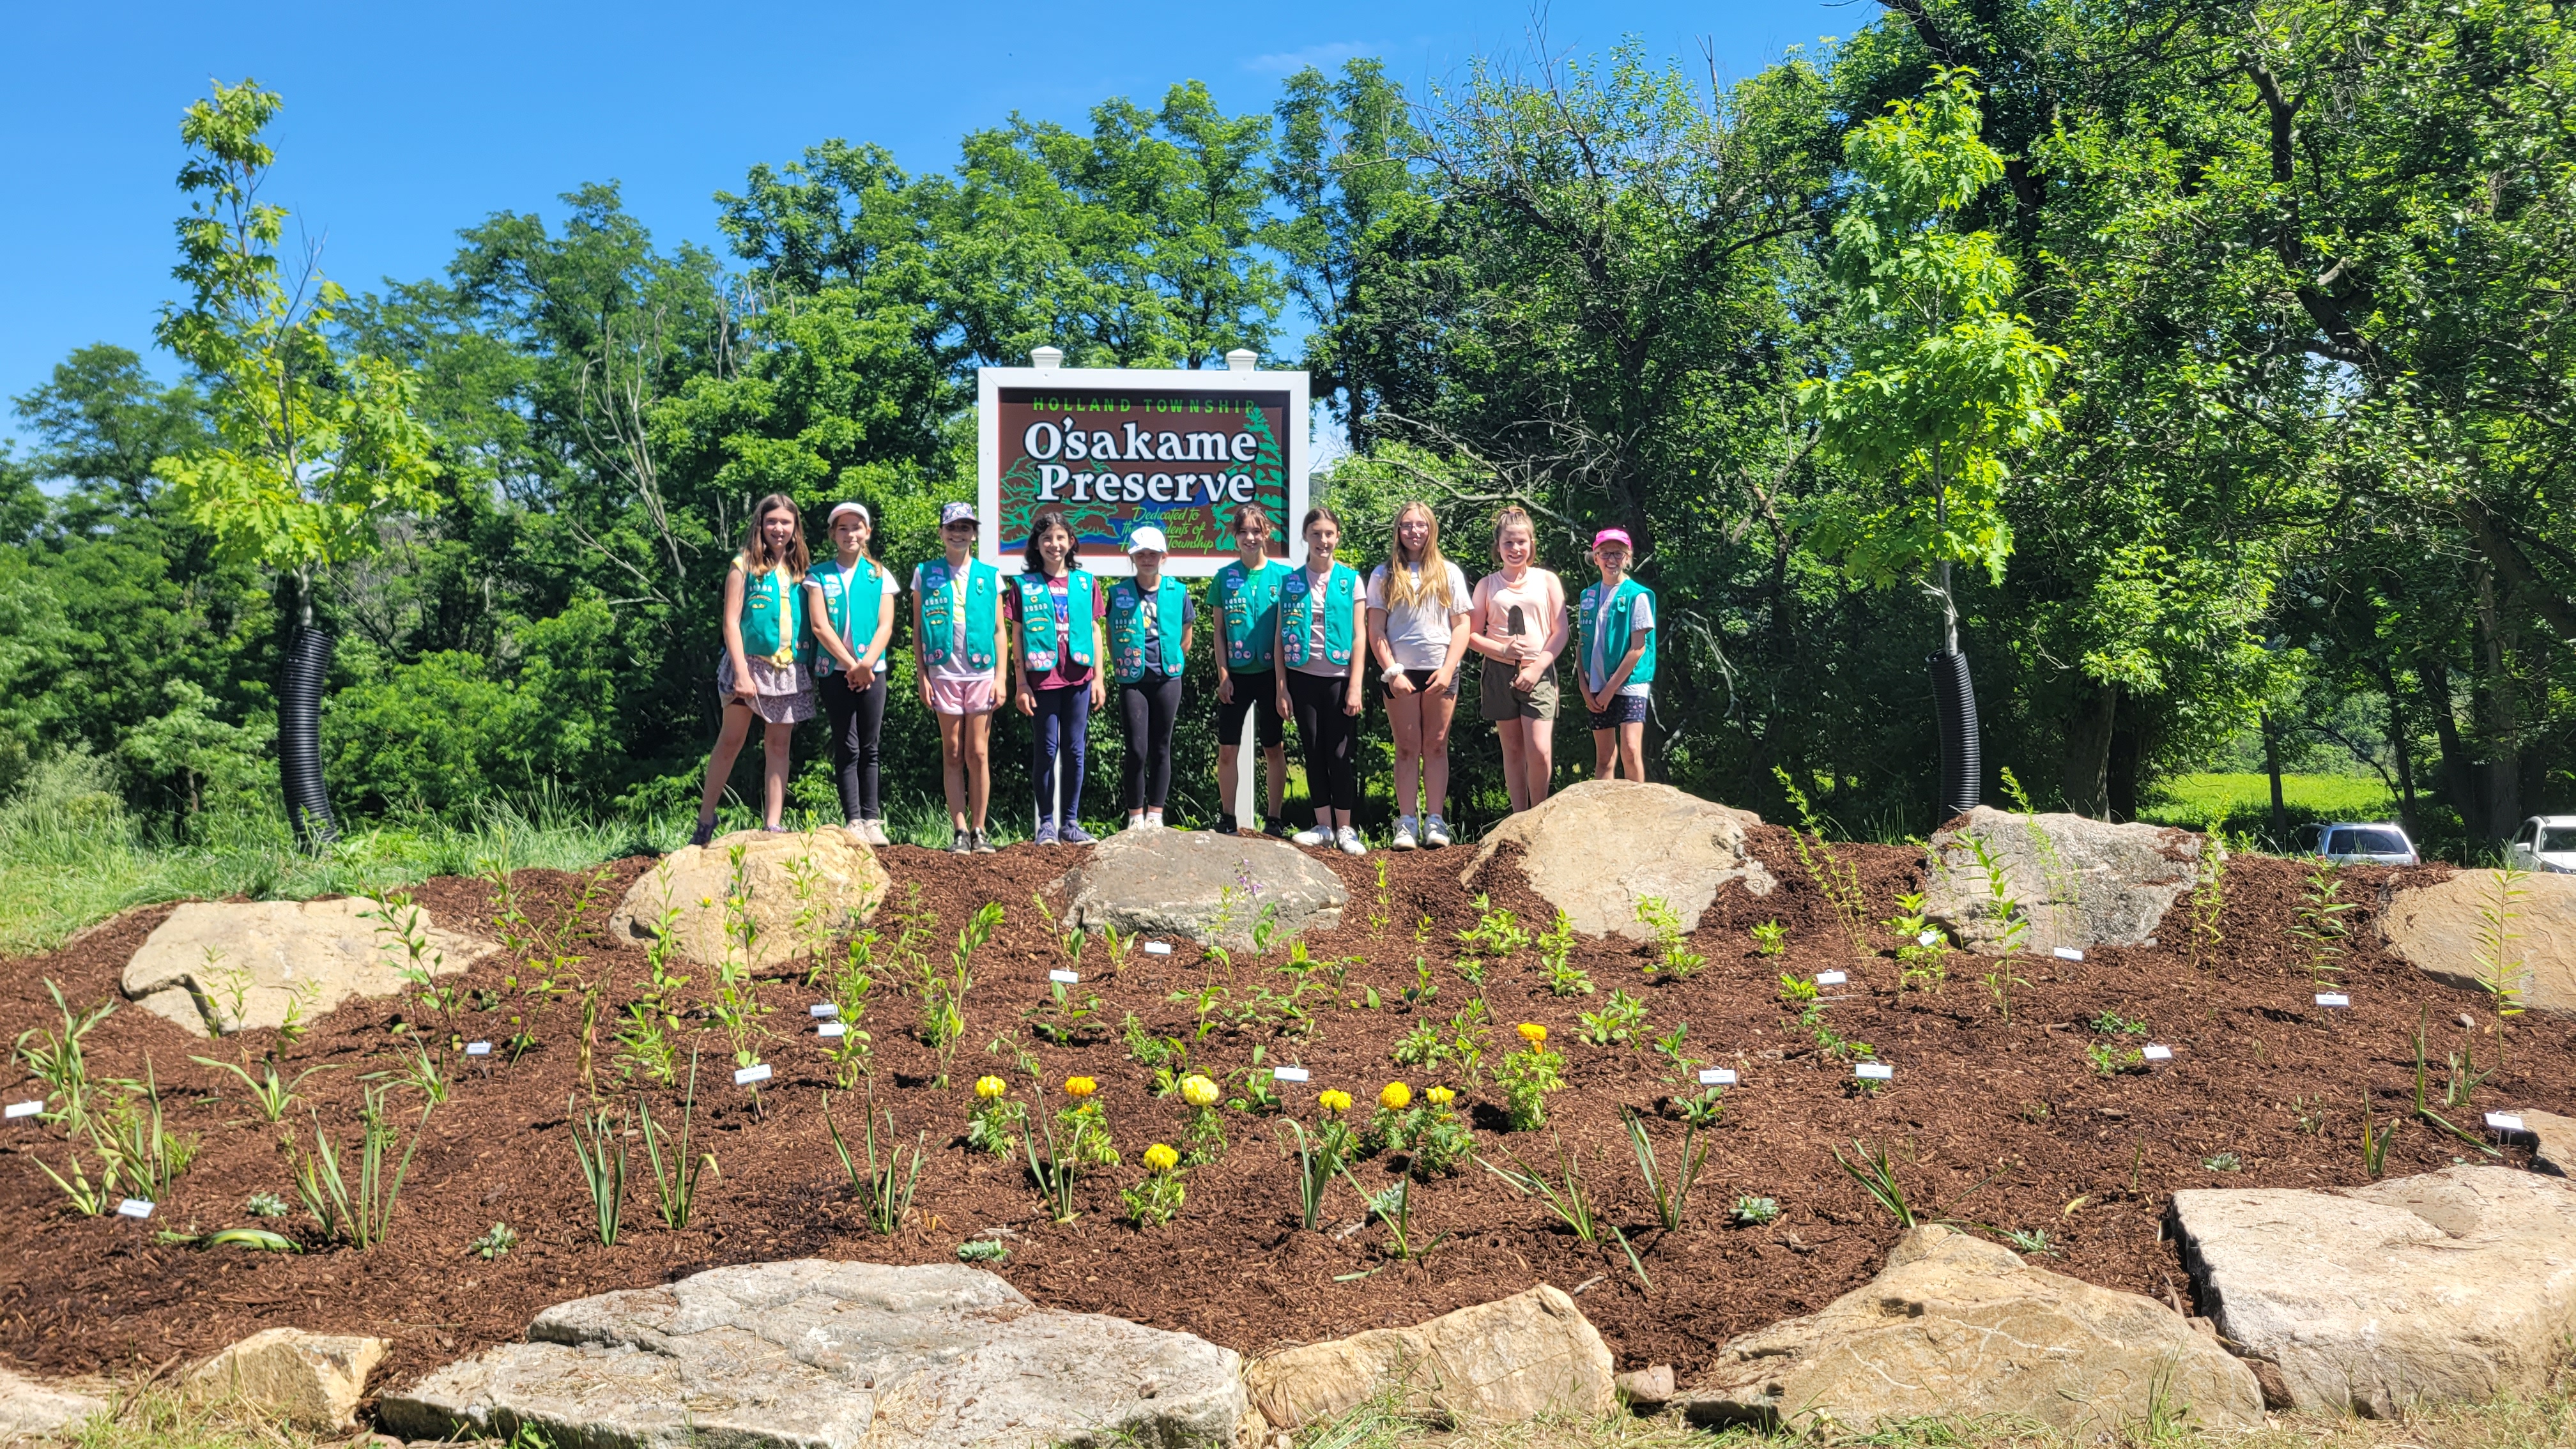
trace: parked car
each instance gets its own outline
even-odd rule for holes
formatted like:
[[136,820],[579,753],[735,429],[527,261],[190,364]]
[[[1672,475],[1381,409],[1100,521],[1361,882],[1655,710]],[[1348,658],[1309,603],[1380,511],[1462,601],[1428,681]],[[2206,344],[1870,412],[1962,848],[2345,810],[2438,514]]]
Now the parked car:
[[[2302,826],[2297,835],[2297,853],[2320,857],[2336,865],[2363,864],[2410,866],[2420,864],[2420,856],[2401,826],[2392,822],[2331,822]],[[2571,841],[2576,841],[2576,818],[2570,818]],[[2576,868],[2576,856],[2571,856],[2571,868]]]
[[2537,816],[2526,820],[2506,846],[2506,861],[2509,866],[2539,872],[2576,873],[2576,815]]

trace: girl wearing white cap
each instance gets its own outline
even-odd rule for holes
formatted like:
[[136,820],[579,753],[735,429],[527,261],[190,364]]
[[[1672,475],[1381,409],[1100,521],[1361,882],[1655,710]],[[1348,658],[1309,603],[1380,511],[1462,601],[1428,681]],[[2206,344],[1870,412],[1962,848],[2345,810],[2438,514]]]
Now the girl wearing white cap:
[[1137,573],[1110,586],[1107,603],[1111,659],[1119,687],[1125,742],[1123,789],[1131,829],[1162,829],[1170,778],[1172,740],[1196,606],[1182,582],[1160,572],[1169,547],[1163,530],[1146,524],[1132,531],[1127,547]]
[[803,575],[811,563],[794,500],[775,494],[761,499],[753,510],[745,541],[727,573],[721,623],[723,646],[715,681],[723,712],[720,731],[708,763],[693,845],[704,846],[712,840],[719,802],[755,714],[764,725],[765,829],[780,832],[790,762],[789,739],[793,724],[814,714],[814,697],[801,649],[805,642]]
[[832,728],[833,764],[847,829],[867,844],[887,845],[880,807],[880,734],[886,697],[886,653],[892,634],[899,586],[891,572],[867,555],[873,523],[866,507],[856,502],[840,502],[829,513],[827,527],[835,547],[835,559],[815,566],[806,574],[807,618],[820,652],[814,664],[818,696]]

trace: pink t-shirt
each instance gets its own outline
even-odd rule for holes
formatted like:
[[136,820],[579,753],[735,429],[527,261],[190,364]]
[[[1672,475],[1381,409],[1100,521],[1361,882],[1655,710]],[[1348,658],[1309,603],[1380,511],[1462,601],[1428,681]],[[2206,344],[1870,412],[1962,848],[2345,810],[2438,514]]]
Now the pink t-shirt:
[[[1034,689],[1056,689],[1090,684],[1095,667],[1073,665],[1068,649],[1059,646],[1054,666],[1032,684]],[[1058,641],[1074,638],[1068,618],[1070,589],[1068,577],[1049,580],[1050,596]],[[1108,581],[1095,575],[1091,582],[1095,617],[1105,617],[1107,610]],[[1022,620],[1022,594],[1016,584],[1005,593],[1006,616],[1015,622]]]
[[[1511,610],[1517,606],[1522,612],[1522,633],[1543,649],[1567,622],[1562,582],[1552,571],[1532,566],[1517,583],[1509,582],[1502,570],[1485,576],[1475,587],[1470,630],[1489,639],[1506,637],[1513,632],[1510,626]],[[1489,660],[1487,667],[1504,667],[1500,661]]]

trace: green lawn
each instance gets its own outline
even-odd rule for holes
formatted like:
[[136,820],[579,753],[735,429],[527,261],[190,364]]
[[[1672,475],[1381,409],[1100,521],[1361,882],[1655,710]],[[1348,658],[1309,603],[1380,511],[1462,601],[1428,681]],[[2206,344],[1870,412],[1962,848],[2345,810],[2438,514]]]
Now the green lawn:
[[[2179,776],[2160,783],[2139,814],[2140,820],[2201,830],[2216,820],[2232,833],[2268,831],[2270,823],[2269,777],[2261,773],[2217,773]],[[2285,774],[2282,778],[2285,808],[2293,825],[2324,820],[2383,820],[2395,817],[2396,800],[2376,776],[2314,775]]]

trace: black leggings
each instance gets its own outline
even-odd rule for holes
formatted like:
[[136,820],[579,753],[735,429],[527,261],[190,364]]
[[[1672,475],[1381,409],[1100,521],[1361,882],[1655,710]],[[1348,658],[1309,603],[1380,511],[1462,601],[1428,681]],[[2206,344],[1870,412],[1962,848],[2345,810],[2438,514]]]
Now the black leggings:
[[[1036,709],[1032,725],[1030,767],[1039,820],[1078,824],[1081,792],[1085,774],[1091,685],[1088,680],[1079,685],[1032,689]],[[1060,817],[1057,812],[1055,775],[1060,757],[1067,768]]]
[[1148,671],[1137,680],[1118,685],[1125,743],[1123,782],[1124,804],[1129,811],[1164,808],[1170,781],[1173,731],[1182,693],[1182,678]]
[[1348,676],[1319,676],[1291,670],[1285,675],[1302,747],[1311,803],[1320,809],[1355,811],[1358,803],[1355,750],[1360,717],[1344,713],[1349,687]]
[[823,675],[818,691],[830,723],[833,763],[845,820],[875,820],[880,818],[880,735],[887,690],[883,676],[875,676],[867,689],[851,690],[844,671]]

